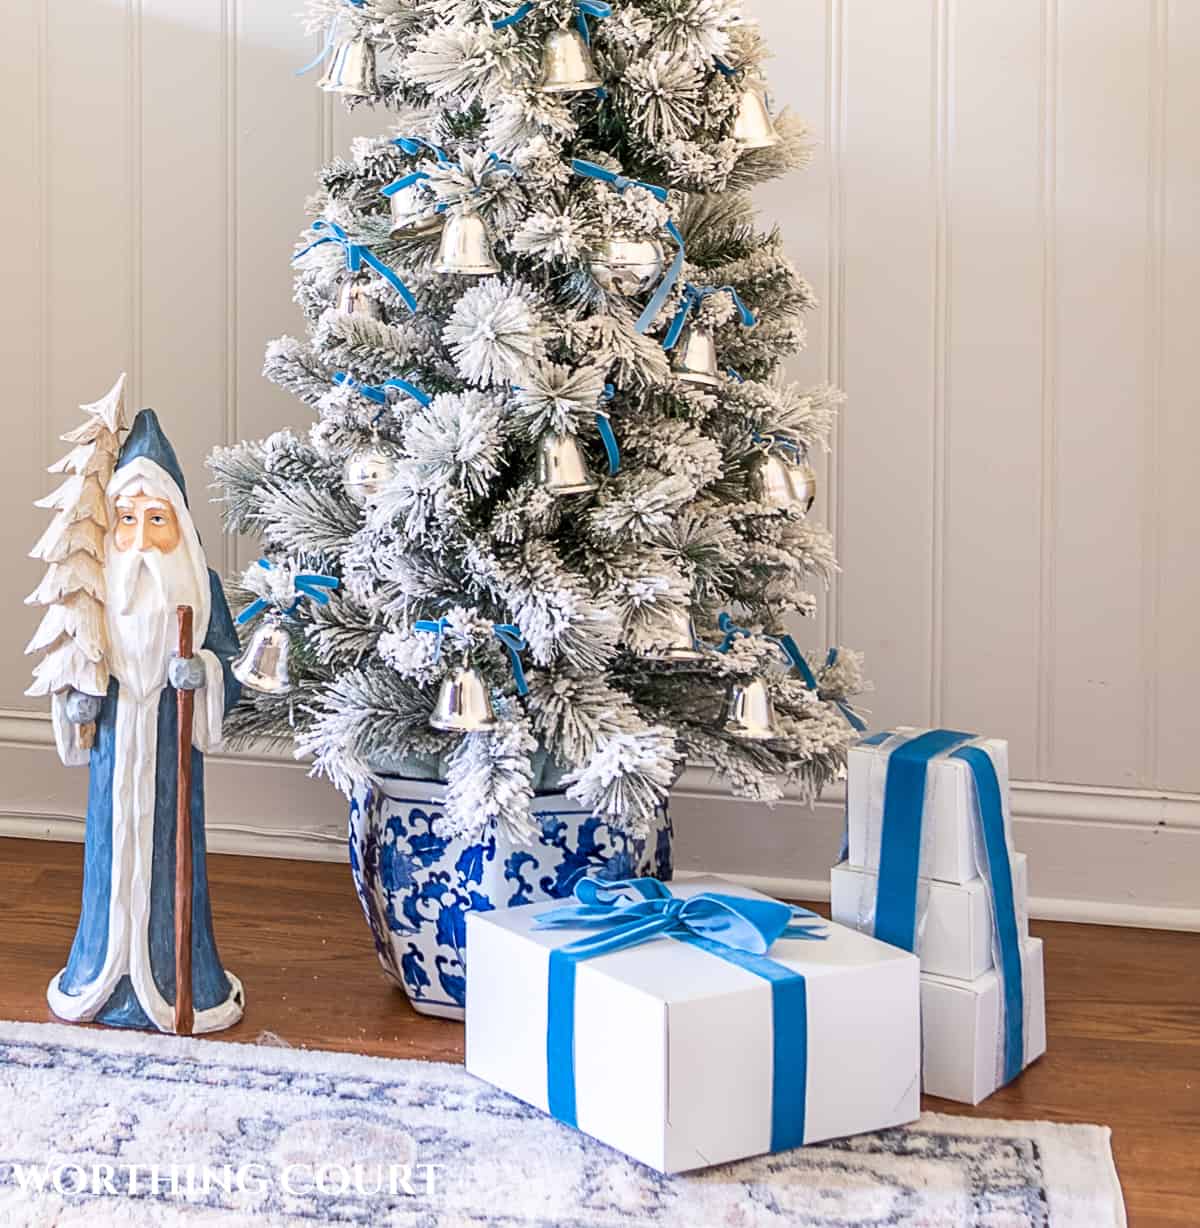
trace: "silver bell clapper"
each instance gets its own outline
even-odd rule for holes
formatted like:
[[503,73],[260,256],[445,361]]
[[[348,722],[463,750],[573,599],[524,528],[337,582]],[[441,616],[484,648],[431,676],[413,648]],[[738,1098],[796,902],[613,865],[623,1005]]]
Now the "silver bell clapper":
[[[488,687],[482,675],[467,661],[444,677],[429,723],[431,727],[442,732],[465,734],[491,731],[498,723]],[[517,626],[510,624],[493,624],[493,634],[508,651],[518,693],[523,696],[529,692],[519,654],[527,645]],[[440,659],[443,641],[449,627],[449,618],[443,617],[436,620],[418,620],[414,625],[414,630],[436,635],[435,663]]]
[[[264,578],[270,596],[260,596],[238,615],[236,622],[242,626],[266,611],[267,616],[251,636],[246,648],[232,664],[231,671],[237,680],[250,690],[267,695],[288,695],[294,690],[290,667],[291,635],[286,622],[306,598],[324,606],[330,599],[329,592],[340,587],[337,577],[312,573],[289,574],[286,570],[273,568],[268,560],[260,559],[257,566],[269,575]],[[286,597],[275,586],[273,581],[280,581],[287,590]]]
[[[626,271],[622,272],[618,261],[613,258],[611,247],[617,244],[627,244],[632,241],[614,236],[589,255],[589,263],[594,277],[607,290],[604,279],[610,277],[617,292],[626,295],[648,290],[654,279],[649,270],[649,262],[641,263],[649,249],[637,250],[627,246],[619,253],[626,262]],[[684,239],[675,222],[670,219],[662,228],[676,244],[676,254],[654,294],[644,309],[635,325],[635,332],[645,334],[653,324],[681,276],[686,257]],[[638,187],[647,191],[661,202],[666,203],[669,197],[668,190],[662,186],[632,179],[585,159],[573,159],[571,165],[575,173],[606,183],[622,194],[630,187]],[[639,245],[649,242],[657,249],[654,253],[660,272],[663,258],[661,243],[654,239],[635,241]],[[635,289],[628,288],[636,276],[639,283]]]
[[815,501],[817,492],[817,475],[801,448],[790,441],[782,440],[775,436],[755,436],[760,451],[750,460],[748,486],[751,500],[777,510],[794,512],[803,517],[808,515]]
[[734,287],[698,287],[689,283],[685,288],[680,306],[663,342],[664,349],[672,353],[672,372],[682,381],[710,387],[717,386],[721,382],[714,339],[710,327],[692,318],[706,299],[716,294],[725,293],[730,294],[743,326],[751,329],[756,323],[754,315],[745,305]]
[[365,246],[353,242],[347,233],[339,224],[320,218],[311,228],[319,237],[296,253],[293,258],[293,263],[323,244],[334,243],[342,247],[345,253],[346,269],[349,274],[358,274],[364,265],[380,276],[400,297],[409,311],[415,314],[417,307],[416,298],[393,269],[386,265]]
[[[746,680],[731,678],[727,693],[722,721],[722,731],[741,740],[754,741],[767,741],[781,736],[770,690],[764,677],[756,674]],[[717,649],[718,653],[727,653],[738,638],[748,637],[752,634],[748,629],[735,624],[727,611],[718,617],[718,626],[725,636]]]
[[645,647],[640,649],[638,654],[642,659],[667,663],[678,662],[696,662],[706,659],[706,654],[697,638],[690,608],[684,605],[661,614],[641,637]]

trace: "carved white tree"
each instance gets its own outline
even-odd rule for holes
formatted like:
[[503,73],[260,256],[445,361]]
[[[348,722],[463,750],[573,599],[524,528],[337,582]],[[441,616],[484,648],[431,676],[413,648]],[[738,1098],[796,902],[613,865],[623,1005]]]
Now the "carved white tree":
[[[95,696],[105,695],[109,681],[103,569],[104,542],[108,524],[106,489],[114,469],[120,445],[120,433],[124,428],[124,373],[102,400],[79,407],[89,416],[84,423],[61,437],[74,448],[48,469],[50,473],[68,475],[59,487],[34,505],[54,511],[52,523],[29,554],[48,564],[47,573],[25,603],[48,607],[25,652],[45,654],[34,670],[34,681],[25,694],[32,696],[51,695],[73,689]],[[80,747],[89,747],[94,731],[92,726],[79,727]]]

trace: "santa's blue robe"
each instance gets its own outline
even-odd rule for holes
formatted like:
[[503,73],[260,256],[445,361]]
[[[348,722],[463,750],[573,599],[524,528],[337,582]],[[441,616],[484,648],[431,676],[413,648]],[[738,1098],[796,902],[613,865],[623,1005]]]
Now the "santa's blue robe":
[[[121,688],[114,677],[102,702],[91,755],[81,916],[67,965],[57,984],[65,995],[75,996],[100,976],[107,955],[112,869],[112,815],[116,717]],[[157,751],[149,946],[152,973],[159,991],[167,1003],[175,1002],[175,843],[177,816],[177,692],[168,683],[161,692],[157,717]],[[199,1012],[219,1005],[229,999],[232,987],[217,950],[213,930],[206,863],[203,755],[193,747],[191,802],[193,857],[193,906],[192,953],[194,1010]],[[226,713],[237,703],[241,688],[230,667],[240,648],[230,611],[217,575],[209,569],[211,608],[208,632],[202,648],[212,651],[221,662]],[[114,1026],[149,1028],[154,1026],[138,1001],[128,974],[124,975],[94,1021]]]

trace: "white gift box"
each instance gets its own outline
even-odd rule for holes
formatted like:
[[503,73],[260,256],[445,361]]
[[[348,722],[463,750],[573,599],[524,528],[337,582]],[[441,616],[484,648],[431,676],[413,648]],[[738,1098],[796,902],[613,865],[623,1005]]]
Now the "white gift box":
[[[663,1172],[685,1171],[770,1152],[774,1079],[772,986],[766,979],[711,952],[665,935],[650,941],[575,964],[574,1082],[577,1128]],[[803,1141],[808,1143],[907,1123],[919,1115],[919,967],[916,957],[848,928],[831,923],[824,941],[781,939],[770,948],[769,959],[805,976],[807,1044]],[[466,1064],[468,1071],[546,1112],[550,1110],[547,1045],[550,954],[595,930],[536,928],[538,916],[563,904],[469,914],[469,961],[466,1025]],[[679,899],[707,891],[753,898],[757,893],[718,878],[695,878],[671,887]]]
[[[1002,1082],[1001,981],[995,969],[970,982],[927,974],[921,975],[921,998],[923,1037],[922,1087],[928,1094],[975,1105],[998,1089]],[[1045,1053],[1046,1043],[1043,943],[1041,939],[1029,938],[1022,943],[1022,976],[1024,999],[1024,1066]]]
[[[928,900],[917,948],[923,973],[972,981],[993,968],[992,923],[988,885],[981,877],[964,884],[923,879],[920,895]],[[834,921],[869,932],[877,890],[878,874],[841,863],[831,869],[831,913]],[[1028,939],[1028,905],[1027,858],[1018,852],[1011,857],[1014,899],[1020,942]]]
[[[974,836],[975,815],[969,766],[965,761],[942,755],[928,764],[924,838],[927,843],[927,859],[922,862],[923,870],[933,879],[965,885],[977,876]],[[857,868],[875,871],[879,867],[884,793],[889,755],[887,745],[859,744],[849,749],[847,785],[848,863]],[[976,743],[992,755],[1003,803],[1006,838],[1011,848],[1011,818],[1009,804],[1008,745],[1004,739],[981,739]],[[896,734],[910,737],[921,730],[898,727]]]

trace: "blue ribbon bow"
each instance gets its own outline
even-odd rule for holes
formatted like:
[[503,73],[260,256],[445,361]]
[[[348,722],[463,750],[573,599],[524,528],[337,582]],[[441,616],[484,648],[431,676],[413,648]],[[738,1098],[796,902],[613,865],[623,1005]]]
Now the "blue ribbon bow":
[[[676,255],[635,325],[635,331],[643,335],[654,322],[681,275],[686,258],[685,242],[674,220],[670,220],[662,227],[677,245]],[[572,159],[572,168],[578,174],[607,183],[622,193],[630,186],[642,187],[662,202],[666,202],[669,194],[666,188],[628,177],[583,159]]]
[[729,293],[740,315],[742,326],[749,328],[756,327],[756,317],[744,304],[735,288],[729,285],[718,287],[714,286],[698,287],[689,283],[685,287],[680,306],[663,342],[663,349],[672,350],[678,341],[689,315],[707,298],[718,293]]
[[[587,22],[588,16],[601,20],[611,16],[612,6],[604,0],[576,0],[575,4],[578,29],[585,42],[590,45],[591,35]],[[519,23],[533,11],[533,3],[525,2],[511,14],[492,23],[493,29],[498,30],[510,27]]]
[[[508,651],[518,694],[523,696],[528,693],[528,685],[519,653],[527,648],[527,644],[518,627],[512,624],[498,624],[493,624],[493,634]],[[418,620],[413,625],[415,630],[436,635],[438,640],[433,661],[440,660],[443,639],[449,626],[449,618],[444,616],[436,620]]]
[[[285,610],[280,611],[286,616],[292,615],[300,605],[301,600],[308,598],[320,605],[327,605],[330,600],[329,593],[325,590],[336,590],[341,585],[337,577],[313,573],[300,573],[293,578],[293,586],[297,594],[294,602]],[[258,598],[237,616],[236,622],[240,625],[248,622],[271,605],[265,598]],[[268,571],[272,569],[272,564],[266,558],[259,558],[258,566]]]
[[417,309],[416,298],[397,274],[363,245],[352,242],[344,229],[336,223],[321,219],[312,226],[313,231],[329,231],[294,255],[293,262],[320,245],[327,243],[337,243],[344,249],[347,269],[355,273],[365,264],[381,276],[394,289],[411,312],[415,313]]
[[646,878],[608,882],[590,878],[581,880],[574,891],[578,905],[557,908],[536,916],[538,929],[581,928],[598,931],[550,952],[548,985],[547,1078],[549,1112],[559,1120],[577,1126],[574,1043],[576,966],[580,961],[638,945],[665,936],[697,947],[767,980],[771,987],[773,1034],[771,1150],[778,1151],[804,1143],[807,1071],[807,998],[805,977],[765,955],[780,938],[822,940],[824,921],[812,912],[769,899],[740,897],[708,892],[677,899],[663,882]]
[[433,398],[418,386],[399,378],[391,378],[378,385],[367,384],[357,380],[342,371],[334,374],[334,384],[351,388],[369,400],[383,407],[387,406],[389,402],[388,390],[394,388],[413,398],[422,406],[428,406]]
[[[973,777],[977,806],[974,817],[981,833],[985,864],[981,867],[989,884],[997,966],[1003,989],[1002,1046],[1002,1076],[1005,1084],[1015,1078],[1024,1067],[1024,985],[1012,874],[1004,825],[1002,797],[992,758],[978,746],[962,744],[975,741],[974,734],[950,730],[930,730],[910,738],[891,751],[887,761],[875,913],[874,936],[912,952],[916,945],[918,892],[928,763],[941,754],[965,762]],[[865,741],[876,746],[896,735],[887,730]]]
[[[451,162],[440,148],[421,138],[400,137],[393,141],[408,153],[416,153],[422,148],[426,148],[433,152],[439,163],[444,166],[462,171],[461,165]],[[426,171],[414,170],[381,189],[381,194],[390,199],[394,195],[420,181],[431,178]],[[495,152],[488,154],[484,175],[502,170],[516,172],[511,163],[502,160]],[[443,201],[436,204],[433,212],[444,213],[450,208],[450,202]],[[482,186],[477,186],[467,195],[478,195],[482,190]]]

